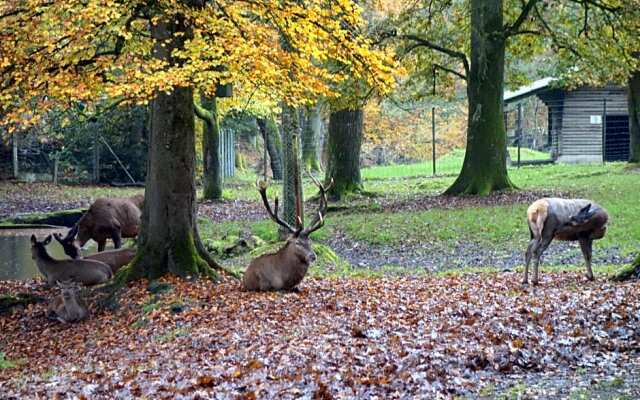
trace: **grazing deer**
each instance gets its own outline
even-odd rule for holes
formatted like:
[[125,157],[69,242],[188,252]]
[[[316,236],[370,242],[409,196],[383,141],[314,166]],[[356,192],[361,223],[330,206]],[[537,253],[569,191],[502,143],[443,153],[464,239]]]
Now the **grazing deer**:
[[594,279],[591,267],[593,241],[604,237],[608,220],[608,215],[605,209],[590,200],[578,199],[544,198],[536,201],[530,205],[527,211],[527,216],[531,239],[527,250],[523,284],[528,284],[528,272],[530,261],[533,257],[533,277],[532,281],[533,285],[538,285],[538,270],[541,256],[548,247],[553,239],[567,241],[579,241],[585,261],[587,273],[586,277],[590,280]]
[[263,255],[252,260],[244,274],[242,282],[244,290],[253,291],[264,291],[293,290],[302,280],[306,274],[310,264],[316,260],[316,255],[311,246],[309,235],[324,225],[324,217],[327,207],[327,191],[333,183],[332,181],[325,189],[316,179],[311,177],[320,190],[320,203],[318,213],[307,228],[303,228],[299,212],[297,217],[296,228],[292,227],[278,216],[278,197],[275,198],[275,212],[270,207],[266,192],[267,186],[265,182],[257,183],[258,190],[267,211],[272,220],[287,230],[290,234],[284,246],[275,253]]
[[38,241],[34,235],[31,236],[32,252],[32,258],[34,259],[39,270],[46,277],[49,286],[53,286],[57,281],[65,281],[69,280],[87,285],[99,284],[105,282],[110,279],[113,275],[111,268],[106,264],[98,261],[82,259],[72,260],[55,260],[47,252],[46,247],[51,241],[53,235],[49,235],[44,241]]
[[99,198],[91,205],[89,209],[80,219],[74,227],[77,231],[79,246],[82,247],[90,238],[98,243],[98,252],[104,251],[107,239],[112,239],[116,249],[121,248],[121,238],[134,237],[138,236],[144,198],[143,194],[126,198]]
[[58,282],[58,285],[61,290],[61,294],[53,299],[52,303],[48,306],[48,314],[49,318],[56,319],[64,324],[68,323],[80,321],[86,318],[89,313],[85,302],[80,296],[80,291],[78,285],[71,281],[65,281],[63,282]]
[[70,229],[66,236],[64,237],[58,233],[53,234],[55,238],[62,246],[66,254],[73,259],[81,259],[94,260],[102,262],[110,266],[114,274],[122,267],[130,262],[135,257],[136,249],[124,248],[104,251],[84,257],[82,255],[81,249],[77,241],[75,241],[75,236],[77,232],[77,225]]

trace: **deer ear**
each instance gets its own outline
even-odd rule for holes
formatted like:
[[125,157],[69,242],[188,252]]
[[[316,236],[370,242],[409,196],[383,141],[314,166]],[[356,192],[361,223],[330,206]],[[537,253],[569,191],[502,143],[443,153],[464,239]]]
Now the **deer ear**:
[[32,233],[31,239],[31,243],[34,244],[37,242],[36,236],[33,234]]
[[44,245],[48,245],[51,241],[52,239],[52,235],[50,235],[52,234],[48,235],[46,239],[43,242]]
[[588,204],[579,211],[579,213],[586,213],[590,210],[591,206],[591,203]]

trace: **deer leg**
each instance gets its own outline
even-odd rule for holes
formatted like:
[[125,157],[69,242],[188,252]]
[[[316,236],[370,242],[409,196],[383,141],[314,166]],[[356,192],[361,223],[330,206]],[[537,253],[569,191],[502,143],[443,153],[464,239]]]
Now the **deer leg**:
[[121,234],[120,230],[116,229],[113,229],[111,233],[111,237],[113,241],[114,245],[114,248],[117,249],[121,247]]
[[100,239],[102,240],[98,241],[98,252],[103,252],[106,246],[106,239]]
[[553,239],[553,235],[549,235],[547,236],[543,236],[540,240],[538,244],[533,251],[533,275],[532,284],[537,285],[539,281],[539,268],[540,260],[543,254],[549,246]]
[[592,243],[593,243],[592,239],[586,238],[580,238],[579,241],[580,245],[585,261],[587,272],[586,276],[588,280],[593,281],[594,277],[591,266],[592,256]]
[[525,264],[523,284],[528,284],[528,279],[529,267],[531,260],[534,248],[536,248],[539,243],[539,239],[533,238],[530,242],[527,249],[525,256]]

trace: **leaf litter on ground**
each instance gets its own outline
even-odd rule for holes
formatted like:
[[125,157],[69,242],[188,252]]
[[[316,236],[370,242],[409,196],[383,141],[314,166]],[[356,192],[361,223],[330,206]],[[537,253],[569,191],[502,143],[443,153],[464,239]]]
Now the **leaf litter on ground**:
[[[33,304],[0,317],[0,350],[16,367],[0,371],[0,392],[9,399],[27,396],[107,398],[319,398],[421,398],[475,396],[481,388],[527,374],[560,374],[581,369],[597,372],[617,370],[637,360],[640,341],[639,282],[615,284],[602,280],[590,284],[579,273],[543,273],[540,287],[521,287],[519,273],[491,273],[448,276],[359,279],[305,279],[298,293],[243,293],[236,282],[185,281],[174,277],[162,278],[172,288],[161,293],[149,293],[146,281],[135,282],[122,291],[117,310],[95,312],[89,320],[73,325],[63,325],[46,319],[46,303]],[[0,294],[29,291],[48,298],[53,295],[38,282],[0,282]]]

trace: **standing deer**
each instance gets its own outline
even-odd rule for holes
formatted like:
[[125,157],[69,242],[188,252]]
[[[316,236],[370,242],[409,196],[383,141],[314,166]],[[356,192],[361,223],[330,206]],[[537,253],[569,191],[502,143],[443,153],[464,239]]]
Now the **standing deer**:
[[53,234],[55,238],[62,246],[66,254],[73,259],[81,259],[94,260],[102,262],[110,266],[114,274],[122,267],[130,262],[135,256],[136,252],[134,249],[124,248],[109,250],[101,252],[84,257],[82,255],[81,249],[77,241],[75,241],[75,236],[77,233],[77,224],[64,237],[58,233]]
[[32,252],[32,258],[34,259],[39,270],[45,277],[49,286],[53,286],[58,281],[65,281],[69,280],[87,285],[99,284],[105,282],[111,278],[113,274],[111,269],[108,265],[98,261],[82,259],[72,260],[55,260],[47,253],[46,246],[52,241],[52,235],[50,235],[43,241],[38,241],[34,235],[31,236]]
[[144,199],[144,195],[138,195],[127,198],[100,198],[96,199],[89,209],[80,219],[74,227],[77,231],[79,246],[82,247],[90,238],[98,243],[98,251],[101,252],[105,249],[107,239],[112,239],[116,249],[121,248],[121,238],[135,237],[138,235]]
[[80,321],[86,318],[89,313],[85,301],[80,297],[79,288],[76,284],[71,281],[65,281],[63,282],[58,282],[58,285],[61,290],[61,294],[54,299],[48,308],[48,314],[50,318],[55,319],[63,323],[68,323]]
[[523,284],[527,284],[529,265],[533,257],[533,277],[532,281],[533,285],[538,285],[538,270],[541,256],[548,247],[553,239],[567,241],[579,241],[585,261],[587,273],[587,279],[594,280],[591,264],[592,256],[592,241],[605,237],[608,215],[605,209],[590,200],[578,199],[544,198],[536,201],[530,205],[527,211],[527,216],[531,239],[527,250]]
[[324,225],[324,217],[327,207],[327,191],[333,183],[332,181],[326,188],[311,176],[320,191],[320,203],[318,211],[310,225],[305,229],[302,224],[298,213],[295,230],[278,216],[278,197],[275,198],[274,212],[270,207],[266,192],[267,185],[264,181],[256,184],[267,212],[273,221],[284,228],[289,232],[289,236],[284,246],[275,253],[263,255],[252,260],[244,274],[242,284],[245,291],[263,291],[294,290],[307,273],[309,265],[316,260],[316,255],[311,246],[309,235]]

